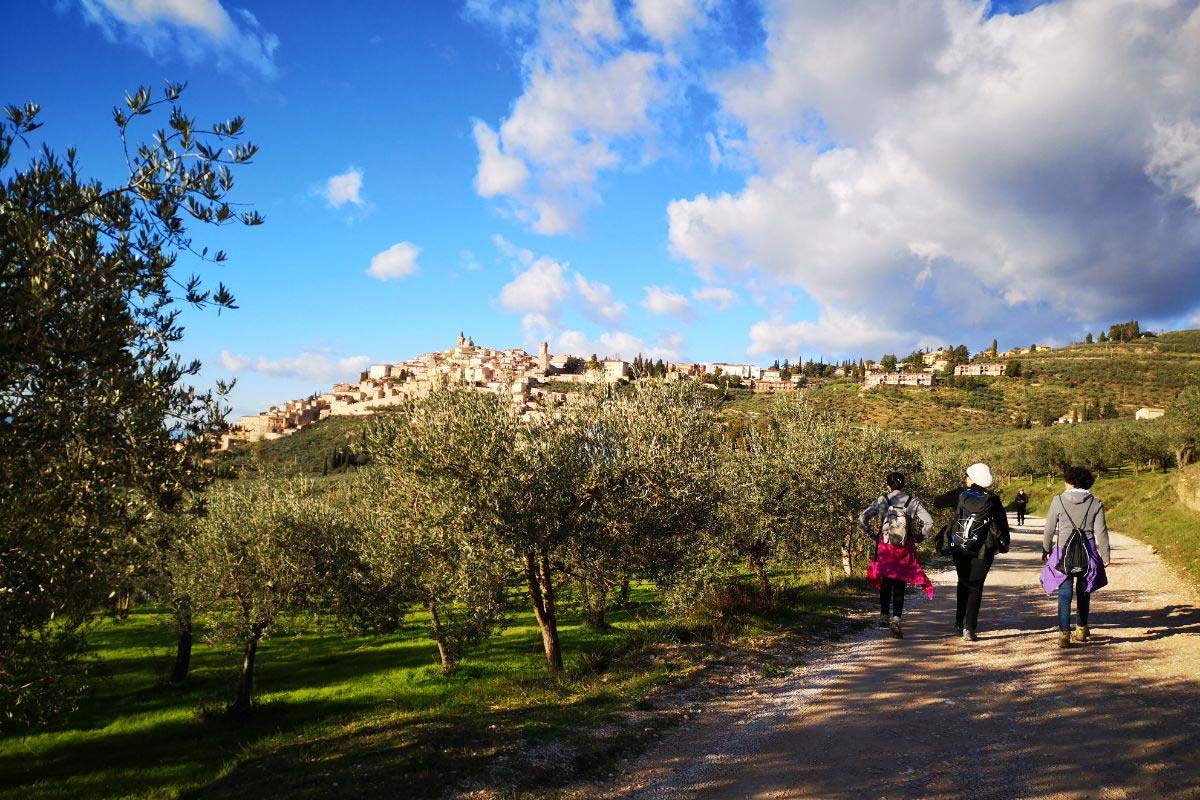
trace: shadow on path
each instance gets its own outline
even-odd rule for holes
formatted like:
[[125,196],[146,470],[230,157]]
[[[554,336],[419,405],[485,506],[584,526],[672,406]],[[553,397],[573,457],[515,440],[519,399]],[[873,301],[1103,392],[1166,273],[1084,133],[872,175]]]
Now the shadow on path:
[[977,798],[1200,798],[1200,612],[1176,586],[1173,574],[1140,543],[1115,535],[1112,584],[1093,597],[1093,642],[1064,649],[1057,648],[1056,597],[1048,598],[1038,585],[1040,535],[1020,531],[1009,554],[999,557],[987,581],[978,643],[967,643],[953,635],[955,580],[953,568],[929,571],[938,591],[932,602],[911,602],[904,640],[893,640],[876,631],[759,701],[751,700],[672,747],[668,742],[634,780],[646,788],[625,796],[663,798]]

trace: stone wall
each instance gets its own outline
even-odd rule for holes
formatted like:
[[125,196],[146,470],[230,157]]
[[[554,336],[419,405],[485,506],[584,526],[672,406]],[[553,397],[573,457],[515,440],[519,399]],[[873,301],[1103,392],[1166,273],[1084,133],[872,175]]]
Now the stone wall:
[[1183,469],[1178,472],[1175,479],[1175,488],[1182,504],[1191,510],[1200,513],[1200,462]]

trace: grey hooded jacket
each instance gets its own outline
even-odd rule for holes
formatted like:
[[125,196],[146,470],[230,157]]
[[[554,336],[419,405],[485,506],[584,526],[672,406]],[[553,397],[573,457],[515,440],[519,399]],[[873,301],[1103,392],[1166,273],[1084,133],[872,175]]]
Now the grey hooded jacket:
[[1043,539],[1043,552],[1050,552],[1056,544],[1065,545],[1074,524],[1080,527],[1095,544],[1101,560],[1105,563],[1110,562],[1110,544],[1103,503],[1086,489],[1069,489],[1053,499],[1046,517]]

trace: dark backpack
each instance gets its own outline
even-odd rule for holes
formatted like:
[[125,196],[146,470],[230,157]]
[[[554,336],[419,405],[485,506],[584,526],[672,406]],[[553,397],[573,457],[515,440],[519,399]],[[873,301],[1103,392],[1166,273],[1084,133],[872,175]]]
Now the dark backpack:
[[991,542],[993,525],[992,514],[992,497],[989,493],[968,489],[960,493],[955,518],[951,525],[950,536],[952,547],[959,552],[973,557],[977,556]]
[[[1060,500],[1060,505],[1072,528],[1065,545],[1061,547],[1059,560],[1056,566],[1058,570],[1070,578],[1086,575],[1090,566],[1090,555],[1087,548],[1087,540],[1086,531],[1078,525],[1067,511],[1065,502]],[[1089,499],[1088,505],[1085,509],[1083,518],[1085,525],[1093,498]]]

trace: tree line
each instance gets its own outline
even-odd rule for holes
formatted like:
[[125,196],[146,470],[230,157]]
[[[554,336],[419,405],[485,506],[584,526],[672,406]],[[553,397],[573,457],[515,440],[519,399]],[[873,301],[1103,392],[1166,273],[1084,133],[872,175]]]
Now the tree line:
[[[356,632],[389,633],[415,607],[426,616],[442,672],[451,673],[466,650],[501,629],[512,611],[515,586],[539,627],[545,664],[553,673],[564,669],[564,655],[558,628],[564,604],[578,611],[587,626],[604,628],[608,608],[634,580],[653,581],[672,612],[688,613],[728,583],[748,575],[765,601],[777,592],[771,574],[781,568],[850,573],[864,554],[855,527],[856,514],[880,491],[880,475],[900,467],[932,488],[952,479],[891,433],[857,427],[796,400],[781,399],[759,424],[727,437],[712,393],[689,383],[645,382],[622,392],[595,386],[559,411],[533,420],[519,420],[501,394],[443,389],[372,420],[368,435],[372,466],[338,482],[277,479],[231,482],[212,490],[205,515],[172,546],[170,580],[145,597],[188,606],[180,621],[206,615],[210,639],[241,647],[243,658],[235,709],[250,709],[256,649],[282,612],[329,615]],[[180,625],[180,651],[191,641],[190,632]]]

